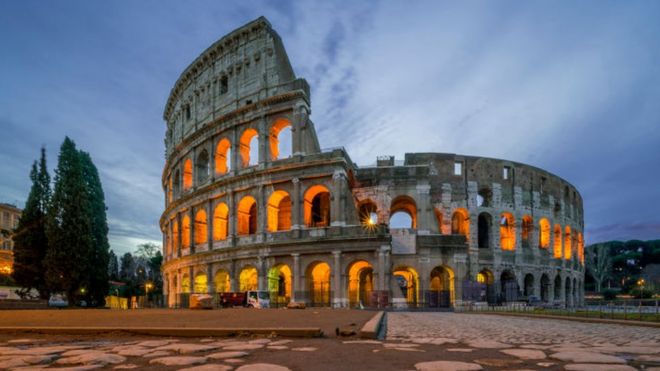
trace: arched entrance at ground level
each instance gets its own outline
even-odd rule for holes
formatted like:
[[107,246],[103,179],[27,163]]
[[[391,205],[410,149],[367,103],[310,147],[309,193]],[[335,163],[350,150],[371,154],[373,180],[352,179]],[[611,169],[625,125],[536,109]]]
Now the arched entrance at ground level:
[[393,271],[393,275],[395,282],[392,290],[393,296],[393,301],[398,298],[404,298],[406,302],[409,306],[416,306],[418,302],[419,292],[419,277],[417,272],[413,268],[407,267],[398,267]]
[[182,276],[181,282],[181,286],[180,293],[189,294],[190,292],[191,287],[190,284],[190,278],[187,273]]
[[362,305],[367,306],[371,306],[371,295],[373,288],[373,267],[368,262],[361,260],[352,263],[348,270],[349,279],[348,284],[349,306],[354,307]]
[[268,275],[268,289],[270,296],[271,305],[285,306],[291,299],[291,292],[292,288],[291,271],[288,265],[282,264],[278,264],[270,269]]
[[516,279],[515,274],[510,270],[506,270],[502,272],[500,280],[501,284],[501,291],[500,296],[502,301],[507,302],[512,302],[518,300],[518,294],[519,290],[518,283]]
[[567,277],[565,281],[565,305],[568,306],[572,306],[572,287],[570,278]]
[[547,275],[546,274],[542,274],[541,279],[541,289],[540,298],[542,302],[548,302],[549,300],[550,288],[550,281]]
[[574,277],[572,286],[573,292],[573,305],[576,306],[578,305],[580,301],[579,298],[579,288],[577,280]]
[[239,291],[243,292],[244,291],[258,290],[258,273],[256,267],[249,266],[242,269],[239,276]]
[[429,291],[427,295],[427,302],[430,307],[450,307],[454,300],[454,273],[449,267],[439,266],[431,270],[430,279]]
[[227,271],[223,270],[218,270],[214,277],[214,284],[216,293],[230,292],[231,290],[230,281],[230,277]]
[[306,286],[308,291],[307,298],[310,306],[330,306],[331,290],[330,280],[331,270],[329,264],[322,262],[314,262],[308,266],[306,273]]
[[561,295],[561,291],[562,283],[561,278],[559,274],[557,274],[555,279],[554,282],[554,299],[555,301],[559,301],[563,300],[562,296]]
[[527,299],[531,296],[535,295],[534,282],[534,276],[531,274],[526,274],[524,280],[524,289],[523,294]]
[[200,272],[195,275],[194,282],[193,293],[207,293],[208,289],[207,283],[207,275],[203,273]]
[[494,288],[494,276],[492,272],[488,269],[484,269],[477,274],[477,283],[480,284],[479,289],[479,301],[486,301],[489,303],[495,303],[497,298]]

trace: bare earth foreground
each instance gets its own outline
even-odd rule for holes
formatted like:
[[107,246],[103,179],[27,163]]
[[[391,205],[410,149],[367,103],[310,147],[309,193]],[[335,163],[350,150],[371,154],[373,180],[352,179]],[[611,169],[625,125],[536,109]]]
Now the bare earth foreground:
[[320,327],[327,336],[323,338],[285,338],[269,336],[241,336],[229,338],[195,338],[133,335],[107,332],[96,335],[49,335],[0,332],[0,369],[77,369],[240,370],[431,370],[540,370],[651,370],[660,365],[660,329],[606,324],[581,323],[559,320],[448,313],[388,313],[387,318],[387,335],[385,340],[365,340],[354,337],[335,337],[334,328],[360,327],[376,312],[320,309],[292,310],[261,310],[233,309],[208,311],[166,310],[113,311],[107,310],[82,310],[0,311],[0,326],[153,327]]

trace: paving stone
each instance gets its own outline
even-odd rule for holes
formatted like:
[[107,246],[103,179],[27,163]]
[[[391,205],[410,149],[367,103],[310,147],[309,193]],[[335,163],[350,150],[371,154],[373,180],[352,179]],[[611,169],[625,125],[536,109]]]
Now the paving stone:
[[249,355],[249,353],[241,351],[222,351],[224,352],[219,352],[207,355],[208,358],[213,359],[238,358],[244,357],[248,355]]
[[475,340],[472,340],[467,342],[468,345],[475,348],[484,349],[492,349],[511,348],[511,345],[506,344],[496,341],[492,340],[479,339]]
[[307,352],[312,352],[318,350],[318,348],[314,347],[300,347],[296,348],[291,348],[292,351]]
[[175,342],[179,342],[179,340],[175,339],[168,339],[164,340],[152,340],[142,341],[135,344],[136,346],[145,347],[159,347],[167,345]]
[[111,354],[93,350],[90,350],[85,353],[82,353],[75,355],[57,359],[55,362],[57,364],[81,364],[85,365],[94,364],[99,364],[103,365],[112,364],[117,364],[122,363],[126,361],[126,357],[114,354]]
[[123,356],[142,356],[148,353],[154,352],[152,348],[146,348],[134,346],[132,349],[124,349],[116,353]]
[[553,347],[552,345],[531,344],[530,344],[524,344],[519,346],[522,348],[529,349],[533,349],[544,350],[549,349]]
[[62,353],[70,350],[88,348],[87,346],[43,346],[39,347],[34,347],[23,349],[15,348],[11,348],[14,350],[6,350],[0,349],[0,355],[44,355]]
[[383,346],[387,348],[412,348],[419,347],[419,344],[401,343],[384,343]]
[[42,339],[33,339],[26,338],[22,339],[12,339],[7,341],[8,344],[31,344],[43,341]]
[[636,356],[635,359],[636,361],[645,362],[649,362],[656,363],[660,364],[660,356],[652,355],[638,355],[640,356]]
[[284,339],[285,340],[281,340],[275,341],[270,343],[270,345],[283,345],[288,344],[292,342],[292,340]]
[[627,362],[622,358],[613,356],[599,353],[582,351],[575,351],[571,352],[561,352],[552,354],[550,357],[556,359],[569,362],[580,363],[609,363],[624,364]]
[[620,354],[660,354],[660,343],[656,346],[651,347],[649,346],[601,346],[590,348],[591,350],[603,353]]
[[159,364],[167,366],[188,366],[202,364],[206,362],[206,357],[192,356],[172,356],[168,357],[155,358],[149,361],[150,364]]
[[271,343],[271,340],[267,339],[256,339],[248,341],[248,344],[261,344],[263,345]]
[[15,355],[13,356],[0,356],[0,368],[6,368],[23,367],[33,365],[49,363],[57,356],[53,355]]
[[217,364],[205,364],[207,365],[196,366],[185,368],[180,369],[177,371],[228,371],[234,369],[232,368],[234,367],[225,365]]
[[415,369],[419,371],[460,371],[483,370],[483,367],[479,365],[474,363],[470,363],[453,361],[431,361],[427,362],[423,362],[415,364]]
[[636,368],[627,365],[619,364],[597,364],[581,363],[576,364],[569,364],[564,366],[565,370],[574,371],[636,371]]
[[466,353],[469,352],[473,352],[474,350],[475,349],[467,348],[450,348],[446,350],[450,352],[462,352]]
[[138,365],[132,364],[120,364],[122,365],[115,366],[114,369],[133,369],[138,368]]
[[257,363],[253,364],[249,364],[241,366],[235,370],[237,371],[290,371],[290,369],[284,366],[274,364],[264,363]]
[[208,351],[215,350],[221,347],[217,345],[205,344],[178,343],[174,343],[155,348],[155,350],[171,350],[177,353],[182,354],[187,354]]
[[477,363],[485,366],[494,367],[504,367],[508,368],[512,365],[523,363],[521,360],[515,359],[490,358],[485,358],[483,359],[479,359],[473,360]]
[[541,367],[547,368],[548,367],[554,366],[556,364],[553,362],[540,362],[535,365],[537,365]]
[[158,350],[150,353],[145,354],[144,353],[143,358],[145,358],[162,357],[171,355],[172,353],[168,351],[162,351]]
[[522,359],[536,360],[541,359],[545,359],[546,355],[543,351],[531,349],[504,349],[499,352],[509,355]]
[[290,348],[288,346],[280,345],[270,345],[266,347],[268,348],[266,349],[273,350],[286,350]]
[[[371,344],[380,345],[384,343],[382,341],[374,340],[347,340],[349,341],[344,341],[341,343],[346,344]],[[279,345],[274,343],[270,345]]]
[[222,346],[223,350],[231,350],[240,351],[253,350],[260,349],[264,347],[262,344],[248,344],[245,343],[241,344],[225,346]]
[[92,370],[104,367],[104,365],[98,364],[92,365],[85,365],[69,367],[46,368],[42,367],[24,367],[15,369],[15,370],[26,371],[51,371],[55,370],[60,371],[85,371]]
[[223,362],[233,364],[243,363],[245,361],[241,359],[231,358],[227,358],[229,359],[224,359]]

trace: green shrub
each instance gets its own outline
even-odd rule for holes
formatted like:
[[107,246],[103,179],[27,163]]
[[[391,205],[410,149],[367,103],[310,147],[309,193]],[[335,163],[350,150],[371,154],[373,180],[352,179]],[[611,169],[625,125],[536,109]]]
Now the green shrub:
[[636,288],[635,288],[630,291],[631,295],[636,299],[649,299],[653,297],[653,291],[648,289],[638,287]]
[[601,292],[604,300],[615,300],[617,295],[617,291],[610,289],[606,289]]

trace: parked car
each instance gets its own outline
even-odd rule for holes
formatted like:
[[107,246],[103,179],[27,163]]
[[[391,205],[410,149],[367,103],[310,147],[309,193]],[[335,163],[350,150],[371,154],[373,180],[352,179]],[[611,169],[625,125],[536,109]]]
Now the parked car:
[[59,308],[68,307],[69,303],[64,294],[52,294],[49,298],[48,302],[48,306],[51,307],[55,307]]

